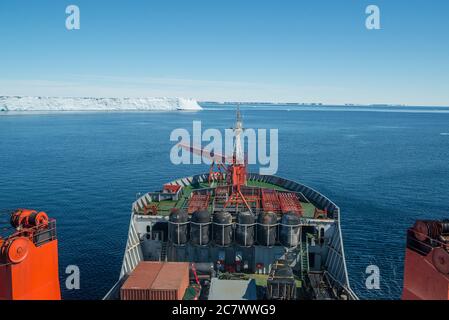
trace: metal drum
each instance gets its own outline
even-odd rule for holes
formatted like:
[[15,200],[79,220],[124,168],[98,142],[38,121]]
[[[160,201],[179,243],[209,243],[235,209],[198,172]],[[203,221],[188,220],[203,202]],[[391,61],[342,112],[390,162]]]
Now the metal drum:
[[260,214],[258,220],[258,236],[257,234],[259,244],[265,246],[274,246],[276,242],[277,232],[277,215],[273,212],[265,212],[267,213]]
[[188,216],[187,212],[176,209],[172,211],[169,217],[169,229],[168,231],[169,235],[169,239],[173,244],[178,245],[185,245],[188,241]]
[[218,212],[213,215],[213,236],[216,244],[220,246],[229,246],[232,242],[232,216],[229,212],[221,211],[223,212]]
[[210,217],[210,213],[204,210],[202,211],[198,211],[194,212],[191,219],[190,238],[192,244],[197,245],[203,246],[209,244],[210,240],[210,223],[211,225]]
[[253,246],[255,239],[255,216],[251,212],[247,211],[248,212],[240,212],[238,215],[238,221],[235,233],[236,243],[240,246],[245,247],[249,247]]
[[286,247],[295,247],[299,244],[300,236],[300,220],[299,216],[294,213],[288,213],[283,215],[281,220],[280,235],[280,242]]

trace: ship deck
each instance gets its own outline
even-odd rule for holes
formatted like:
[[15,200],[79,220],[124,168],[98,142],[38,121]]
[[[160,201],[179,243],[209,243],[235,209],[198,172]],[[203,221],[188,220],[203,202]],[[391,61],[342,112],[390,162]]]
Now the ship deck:
[[[219,183],[209,181],[208,173],[178,179],[163,185],[160,191],[144,193],[132,204],[132,213],[127,244],[119,281],[107,295],[107,299],[117,297],[120,285],[141,261],[185,261],[199,263],[213,263],[224,260],[220,265],[213,265],[217,275],[211,276],[220,280],[234,280],[238,283],[250,282],[255,284],[258,294],[266,292],[268,277],[273,263],[281,258],[286,259],[292,269],[293,274],[289,285],[297,288],[297,299],[357,298],[350,288],[346,268],[339,224],[340,212],[338,207],[329,199],[317,191],[307,186],[281,177],[249,173],[245,185],[241,185],[241,192],[248,203],[253,214],[258,217],[265,212],[273,212],[277,214],[276,228],[278,233],[274,244],[267,246],[257,237],[261,223],[255,222],[254,244],[249,247],[241,247],[233,238],[231,244],[225,247],[216,244],[215,233],[210,233],[208,245],[199,245],[192,241],[192,229],[187,230],[186,243],[179,245],[173,244],[169,234],[169,215],[177,208],[180,212],[187,211],[191,218],[198,212],[208,210],[211,217],[226,211],[232,215],[232,225],[239,226],[239,213],[248,210],[243,203],[230,201],[235,191],[223,178]],[[281,237],[284,216],[292,217],[291,213],[299,214],[299,220],[292,228],[298,227],[300,231],[299,243],[286,251],[285,242]],[[235,258],[246,262],[238,268]],[[230,277],[226,279],[226,273],[230,273]],[[196,288],[190,289],[194,294]],[[217,282],[217,288],[222,283]]]
[[[169,216],[171,211],[175,208],[187,210],[192,192],[212,190],[221,185],[212,186],[207,182],[201,182],[196,185],[188,185],[183,187],[177,200],[168,199],[159,201],[156,200],[150,203],[157,209],[157,213],[154,215],[163,216]],[[289,192],[291,191],[278,185],[266,182],[254,180],[248,180],[246,187],[255,190],[273,190],[281,192]],[[298,193],[298,199],[303,211],[302,217],[312,219],[315,217],[316,211],[320,209],[313,204],[302,194]],[[215,197],[213,193],[208,201],[208,211],[222,210],[224,207],[215,208],[214,204]],[[147,215],[147,208],[138,208],[135,213],[138,215]],[[261,207],[260,211],[264,211]]]

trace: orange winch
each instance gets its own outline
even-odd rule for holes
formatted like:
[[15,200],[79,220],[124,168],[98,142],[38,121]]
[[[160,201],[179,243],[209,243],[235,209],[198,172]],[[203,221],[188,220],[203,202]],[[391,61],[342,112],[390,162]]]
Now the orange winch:
[[56,221],[53,219],[49,219],[46,213],[28,209],[18,209],[11,214],[11,224],[16,230],[12,235],[0,240],[0,300],[61,300],[58,270],[58,254],[56,234]]

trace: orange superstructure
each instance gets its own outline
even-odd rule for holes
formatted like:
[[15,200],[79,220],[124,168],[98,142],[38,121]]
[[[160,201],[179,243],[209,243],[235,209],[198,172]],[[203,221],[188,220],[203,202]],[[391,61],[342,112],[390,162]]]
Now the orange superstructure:
[[449,221],[417,221],[412,229],[408,229],[407,240],[407,244],[404,267],[404,278],[402,300],[449,300]]
[[0,239],[0,300],[61,300],[58,271],[58,245],[56,237],[56,221],[49,219],[46,213],[28,209],[19,209],[12,213],[11,218],[11,225],[16,229],[13,234],[4,239]]

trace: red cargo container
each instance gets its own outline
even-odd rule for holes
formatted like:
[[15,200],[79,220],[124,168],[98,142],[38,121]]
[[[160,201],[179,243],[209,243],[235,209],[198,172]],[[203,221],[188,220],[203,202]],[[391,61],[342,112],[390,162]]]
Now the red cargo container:
[[182,300],[186,289],[189,285],[189,263],[181,262],[149,262],[140,262],[122,286],[121,291],[121,300]]
[[121,289],[121,300],[149,300],[149,296],[148,289],[149,289],[159,273],[162,267],[162,263],[152,262],[140,262],[122,286]]
[[167,262],[169,263],[164,263],[157,277],[154,281],[151,287],[152,297],[154,297],[150,300],[182,300],[185,292],[189,285],[189,263],[183,262]]

